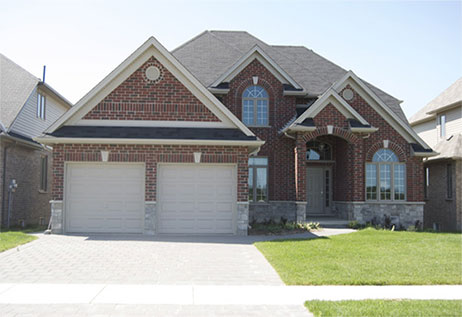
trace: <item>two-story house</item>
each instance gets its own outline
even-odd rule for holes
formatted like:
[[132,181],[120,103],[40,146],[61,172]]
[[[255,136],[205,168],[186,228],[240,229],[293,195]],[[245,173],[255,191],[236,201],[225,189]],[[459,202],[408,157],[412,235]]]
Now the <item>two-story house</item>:
[[53,232],[114,232],[194,234],[247,234],[248,222],[272,220],[304,221],[310,215],[334,215],[361,222],[392,223],[398,226],[422,225],[423,217],[423,158],[432,154],[432,150],[409,126],[397,99],[304,47],[268,45],[246,32],[222,31],[206,31],[169,53],[156,39],[150,38],[36,140],[53,146]]
[[42,134],[45,129],[62,115],[71,107],[71,103],[63,97],[47,84],[37,78],[0,53],[0,179],[1,223],[2,227],[47,224],[50,217],[49,202],[51,198],[51,148],[42,145],[34,141],[33,138]]
[[424,210],[424,226],[439,231],[462,231],[462,78],[460,78],[408,120],[411,125],[421,138],[439,154],[424,161],[425,169],[425,194],[426,204]]

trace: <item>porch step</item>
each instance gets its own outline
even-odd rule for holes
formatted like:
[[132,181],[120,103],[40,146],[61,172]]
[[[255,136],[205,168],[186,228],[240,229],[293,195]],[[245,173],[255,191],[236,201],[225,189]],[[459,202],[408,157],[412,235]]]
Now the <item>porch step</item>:
[[318,217],[310,215],[306,217],[306,221],[307,223],[312,222],[318,222],[322,228],[348,228],[348,225],[350,221],[348,220],[337,218],[333,216],[326,216]]

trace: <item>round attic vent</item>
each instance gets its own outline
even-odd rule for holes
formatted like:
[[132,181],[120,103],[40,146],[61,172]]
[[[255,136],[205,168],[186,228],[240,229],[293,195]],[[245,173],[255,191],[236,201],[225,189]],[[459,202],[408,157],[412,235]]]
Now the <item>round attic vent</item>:
[[160,69],[154,66],[149,66],[145,71],[146,78],[149,80],[154,81],[158,79],[159,79],[160,75]]
[[352,100],[354,98],[354,94],[352,90],[350,89],[345,89],[342,94],[344,99],[348,101]]

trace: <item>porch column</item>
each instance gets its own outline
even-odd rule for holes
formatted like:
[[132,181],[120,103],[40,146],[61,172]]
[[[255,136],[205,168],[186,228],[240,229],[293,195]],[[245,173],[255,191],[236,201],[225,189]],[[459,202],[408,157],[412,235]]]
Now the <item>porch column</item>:
[[359,139],[356,143],[352,144],[353,150],[352,156],[353,160],[351,161],[352,165],[353,173],[351,177],[353,178],[352,199],[354,201],[365,201],[365,166],[364,164],[365,160],[364,147],[364,143],[363,139]]
[[297,222],[304,222],[306,219],[306,197],[307,199],[306,190],[306,143],[304,139],[302,134],[297,133],[296,139],[295,156],[295,174],[296,196],[296,203],[297,207],[296,214],[296,218]]

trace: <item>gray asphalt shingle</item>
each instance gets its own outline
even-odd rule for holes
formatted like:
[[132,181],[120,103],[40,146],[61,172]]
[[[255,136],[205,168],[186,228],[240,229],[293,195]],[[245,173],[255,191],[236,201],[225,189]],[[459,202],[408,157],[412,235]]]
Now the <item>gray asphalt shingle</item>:
[[[309,93],[315,95],[320,95],[345,74],[346,70],[303,46],[289,46],[269,45],[250,34],[244,31],[205,31],[171,52],[204,86],[208,87],[224,73],[245,54],[257,45],[302,87]],[[403,121],[408,122],[400,106],[400,101],[365,81],[365,84]]]

